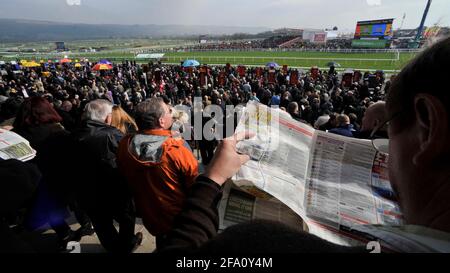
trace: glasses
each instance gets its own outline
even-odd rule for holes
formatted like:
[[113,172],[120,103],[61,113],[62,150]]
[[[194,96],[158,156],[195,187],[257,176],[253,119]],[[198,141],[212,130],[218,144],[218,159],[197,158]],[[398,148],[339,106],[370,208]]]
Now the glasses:
[[397,112],[384,122],[374,128],[371,133],[369,137],[371,139],[373,147],[378,151],[382,153],[389,153],[389,138],[377,138],[377,133],[381,131],[381,129],[386,128],[384,127],[388,128],[390,122],[396,118],[401,114],[401,112]]

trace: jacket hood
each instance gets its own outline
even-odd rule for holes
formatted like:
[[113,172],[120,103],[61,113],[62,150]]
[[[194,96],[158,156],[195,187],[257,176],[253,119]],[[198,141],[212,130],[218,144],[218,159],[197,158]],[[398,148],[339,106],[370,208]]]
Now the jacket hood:
[[162,156],[164,152],[163,145],[165,141],[169,138],[169,136],[159,135],[154,135],[138,134],[131,138],[130,145],[130,151],[134,157],[142,161],[150,163],[160,163]]

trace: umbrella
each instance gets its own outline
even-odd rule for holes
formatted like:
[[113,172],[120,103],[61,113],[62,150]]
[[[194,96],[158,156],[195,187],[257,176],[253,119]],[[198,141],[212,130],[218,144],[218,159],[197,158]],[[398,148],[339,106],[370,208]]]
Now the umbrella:
[[198,61],[194,60],[187,60],[183,62],[182,66],[185,67],[193,67],[198,66],[201,64]]
[[30,61],[32,62],[27,62],[22,64],[23,67],[36,67],[40,66],[40,64],[34,61]]
[[97,71],[100,70],[111,70],[112,68],[112,66],[107,64],[96,64],[93,68],[93,70]]
[[72,60],[67,58],[63,58],[65,59],[62,59],[58,62],[63,63],[68,63],[72,62]]
[[266,64],[266,67],[278,67],[280,66],[276,63],[274,62],[270,62]]
[[333,66],[336,67],[340,67],[342,66],[338,63],[334,62],[328,62],[327,65],[329,67]]
[[112,65],[113,64],[109,61],[105,59],[103,59],[101,60],[97,63],[102,64]]

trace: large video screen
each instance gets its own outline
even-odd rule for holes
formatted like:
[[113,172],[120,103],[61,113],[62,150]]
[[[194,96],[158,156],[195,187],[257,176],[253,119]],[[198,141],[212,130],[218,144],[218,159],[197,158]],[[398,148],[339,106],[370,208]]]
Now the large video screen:
[[355,33],[354,39],[371,40],[376,40],[374,39],[383,40],[390,40],[393,35],[392,25],[394,19],[380,19],[382,20],[361,21],[357,22],[357,25]]

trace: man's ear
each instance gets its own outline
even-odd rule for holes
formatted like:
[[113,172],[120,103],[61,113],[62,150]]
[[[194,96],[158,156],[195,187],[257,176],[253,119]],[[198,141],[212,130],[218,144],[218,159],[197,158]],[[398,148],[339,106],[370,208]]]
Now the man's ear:
[[163,128],[165,124],[165,122],[163,118],[159,118],[158,121],[160,127]]
[[107,125],[111,125],[112,121],[112,114],[108,114],[110,115],[107,115],[105,122]]
[[[377,118],[375,119],[373,119],[372,124],[373,127],[371,128],[378,128],[376,127],[380,126],[381,123],[379,119]],[[379,129],[381,129],[380,127]]]
[[423,93],[419,93],[414,97],[415,125],[415,137],[417,137],[419,146],[418,151],[413,157],[413,164],[418,165],[418,164],[431,163],[437,157],[448,150],[447,145],[449,132],[448,115],[446,108],[442,102],[436,97],[432,95]]

